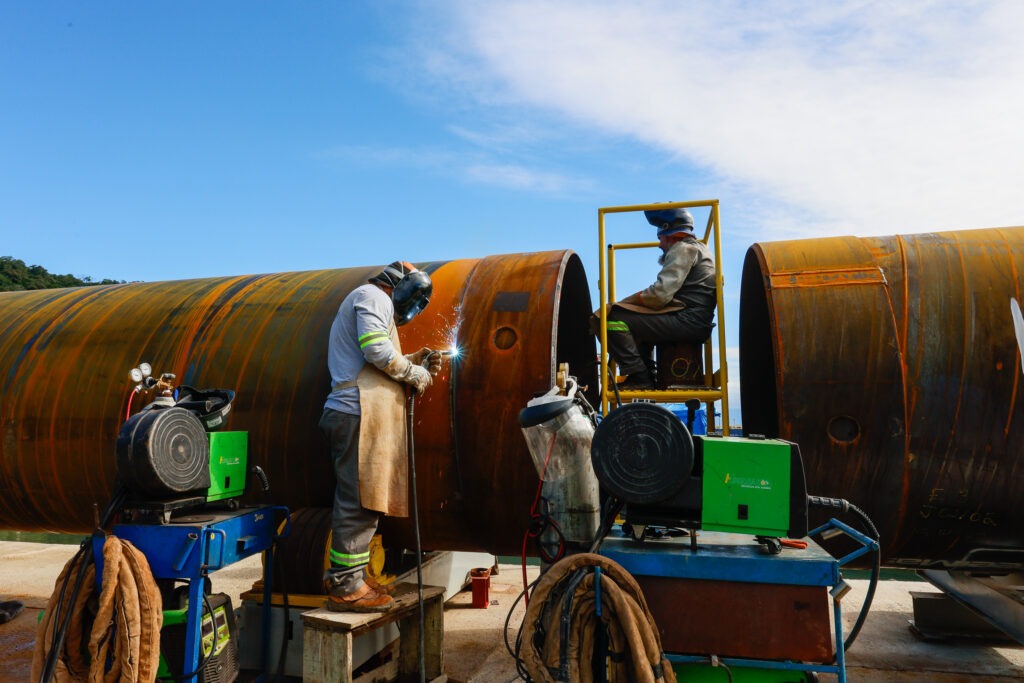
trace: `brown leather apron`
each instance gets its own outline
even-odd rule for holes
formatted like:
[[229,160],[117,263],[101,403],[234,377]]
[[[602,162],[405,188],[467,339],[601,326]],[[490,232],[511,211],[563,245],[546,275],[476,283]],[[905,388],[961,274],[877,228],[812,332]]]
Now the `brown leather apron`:
[[[361,415],[358,460],[361,507],[381,512],[389,516],[408,517],[408,465],[407,461],[406,396],[405,386],[370,364],[366,364],[357,377],[356,384],[359,389]],[[391,341],[397,353],[402,353],[396,326],[392,324],[389,331]]]

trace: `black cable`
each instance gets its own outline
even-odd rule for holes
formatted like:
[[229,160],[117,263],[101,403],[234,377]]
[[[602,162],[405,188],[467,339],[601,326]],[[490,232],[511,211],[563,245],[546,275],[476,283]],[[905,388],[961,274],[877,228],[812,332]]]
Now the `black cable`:
[[425,683],[426,678],[425,663],[425,612],[423,592],[422,569],[422,555],[418,508],[415,459],[414,428],[414,410],[416,391],[412,388],[408,398],[407,433],[409,456],[410,484],[412,493],[412,506],[417,570],[417,579],[419,618],[418,649],[418,661],[421,683]]
[[861,630],[865,621],[874,597],[880,576],[880,563],[881,553],[880,534],[872,521],[865,512],[845,499],[840,499],[815,496],[807,496],[808,504],[812,506],[834,509],[842,513],[852,513],[862,524],[876,545],[868,590],[855,623],[849,635],[844,639],[843,646],[844,651],[848,650],[855,641]]
[[[61,655],[72,615],[72,609],[80,593],[87,569],[94,563],[94,554],[92,548],[93,537],[90,536],[83,540],[73,562],[82,557],[70,597],[66,592],[70,575],[70,571],[65,576],[58,599],[55,605],[52,622],[54,628],[50,650],[47,654],[40,677],[40,683],[49,683],[54,675],[57,662]],[[98,530],[103,530],[108,526],[117,510],[121,507],[127,494],[127,490],[119,480],[115,484],[115,492],[106,506],[100,519]],[[62,614],[67,606],[67,613]]]
[[616,407],[620,407],[622,404],[618,383],[614,380],[616,379],[612,375],[610,380],[612,385],[613,391],[615,397]]
[[715,658],[709,658],[712,667],[718,667],[724,669],[727,675],[728,683],[733,683],[734,679],[730,667],[723,662],[719,659]]
[[[40,678],[41,683],[49,683],[54,675],[57,662],[63,649],[65,637],[72,613],[70,607],[60,620],[65,606],[67,584],[71,575],[70,570],[65,576],[58,601],[56,602],[51,622],[53,629],[53,635],[51,641],[51,647],[47,655]],[[71,595],[70,606],[74,605],[87,569],[92,561],[92,555],[88,550],[91,546],[90,539],[86,539],[76,553],[74,561],[81,557],[75,582]]]
[[866,595],[858,617],[849,635],[844,641],[844,651],[848,650],[856,639],[865,621],[874,597],[880,575],[880,559],[881,555],[880,534],[872,521],[865,512],[853,504],[849,504],[849,509],[871,533],[878,546],[875,551],[871,577]]
[[[204,589],[203,594],[203,604],[200,608],[199,623],[200,638],[199,643],[199,660],[196,669],[189,673],[176,676],[171,674],[170,678],[175,681],[183,681],[196,676],[202,672],[206,664],[207,658],[202,645],[202,635],[203,605],[206,608],[210,615],[214,630],[214,638],[211,650],[211,656],[215,650],[218,637],[218,627],[212,606]],[[187,632],[187,621],[186,624],[186,641],[190,636]],[[183,660],[182,665],[183,670],[185,662]]]
[[520,601],[527,595],[528,591],[535,587],[541,578],[539,576],[523,590],[522,589],[512,604],[506,617],[503,634],[503,637],[507,651],[516,663],[516,667],[519,678],[528,682],[532,680],[527,671],[520,655],[524,622],[521,622],[517,631],[515,646],[509,643],[508,636],[512,615]]
[[[275,542],[271,545],[272,561],[272,567],[281,587],[281,591],[283,607],[283,617],[281,643],[277,668],[275,674],[275,681],[284,681],[287,656],[288,637],[290,622],[290,609],[288,591],[282,563],[278,556],[277,543]],[[272,604],[270,610],[272,615]]]
[[594,539],[591,546],[588,551],[590,553],[596,553],[604,539],[611,529],[618,514],[624,505],[624,501],[609,496],[605,504],[611,504],[609,511],[598,530],[597,534]]

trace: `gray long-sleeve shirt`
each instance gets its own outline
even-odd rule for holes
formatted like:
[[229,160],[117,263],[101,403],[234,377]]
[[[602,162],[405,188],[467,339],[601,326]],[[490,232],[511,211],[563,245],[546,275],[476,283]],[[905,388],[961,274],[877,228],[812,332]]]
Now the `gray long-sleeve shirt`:
[[354,381],[367,362],[383,370],[393,361],[397,353],[390,339],[390,329],[393,324],[394,308],[391,297],[374,284],[365,284],[352,291],[343,301],[331,326],[328,353],[328,366],[331,376],[332,390],[326,400],[325,407],[353,415],[361,415],[358,388],[352,387],[334,391],[333,387],[340,383]]
[[695,307],[712,308],[716,305],[715,268],[714,260],[707,245],[696,239],[686,239],[673,243],[669,248],[658,260],[662,267],[655,282],[640,293],[640,298],[644,306],[657,310],[663,308],[671,303],[683,304],[690,308]]

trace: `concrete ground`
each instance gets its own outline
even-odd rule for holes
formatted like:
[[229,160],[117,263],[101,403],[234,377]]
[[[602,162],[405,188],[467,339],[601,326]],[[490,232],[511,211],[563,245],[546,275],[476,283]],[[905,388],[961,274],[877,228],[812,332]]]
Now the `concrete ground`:
[[[925,592],[934,591],[927,583],[885,580],[878,589],[874,607],[859,638],[848,654],[848,680],[857,683],[896,682],[902,683],[972,681],[1024,681],[1024,646],[967,643],[937,644],[922,641],[912,634],[907,623],[913,617],[909,591]],[[490,589],[491,606],[485,610],[472,608],[470,591],[461,592],[448,601],[445,612],[445,671],[451,681],[503,683],[517,679],[515,664],[506,652],[503,639],[504,621],[523,583],[520,567],[502,564],[499,575],[492,577]],[[0,600],[17,599],[24,602],[27,608],[13,621],[0,626],[0,683],[19,683],[29,680],[37,617],[52,591],[57,574],[76,550],[75,546],[0,541]],[[248,590],[260,575],[259,558],[252,558],[213,574],[214,591],[231,594],[235,605],[240,604],[239,593]],[[851,627],[867,581],[853,580],[854,590],[845,598],[847,630]],[[517,625],[523,614],[521,602],[511,622]],[[528,580],[536,578],[537,567],[529,567]]]

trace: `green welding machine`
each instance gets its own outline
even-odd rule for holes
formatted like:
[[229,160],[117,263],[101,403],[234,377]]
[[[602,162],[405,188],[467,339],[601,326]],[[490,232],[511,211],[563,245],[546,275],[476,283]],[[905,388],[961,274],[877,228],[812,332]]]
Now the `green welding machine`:
[[776,439],[690,435],[684,424],[668,408],[652,403],[630,403],[610,412],[596,428],[591,448],[591,459],[596,475],[603,489],[625,503],[626,528],[640,540],[649,527],[696,529],[746,534],[769,538],[803,538],[808,532],[806,481],[798,444]]
[[[178,399],[164,404],[155,401],[127,420],[120,429],[116,445],[118,476],[128,490],[128,508],[160,513],[167,519],[172,511],[213,503],[233,504],[245,491],[248,468],[248,433],[243,431],[217,431],[222,427],[235,392],[224,390],[199,390],[183,386]],[[267,484],[262,472],[252,468],[266,490]]]

